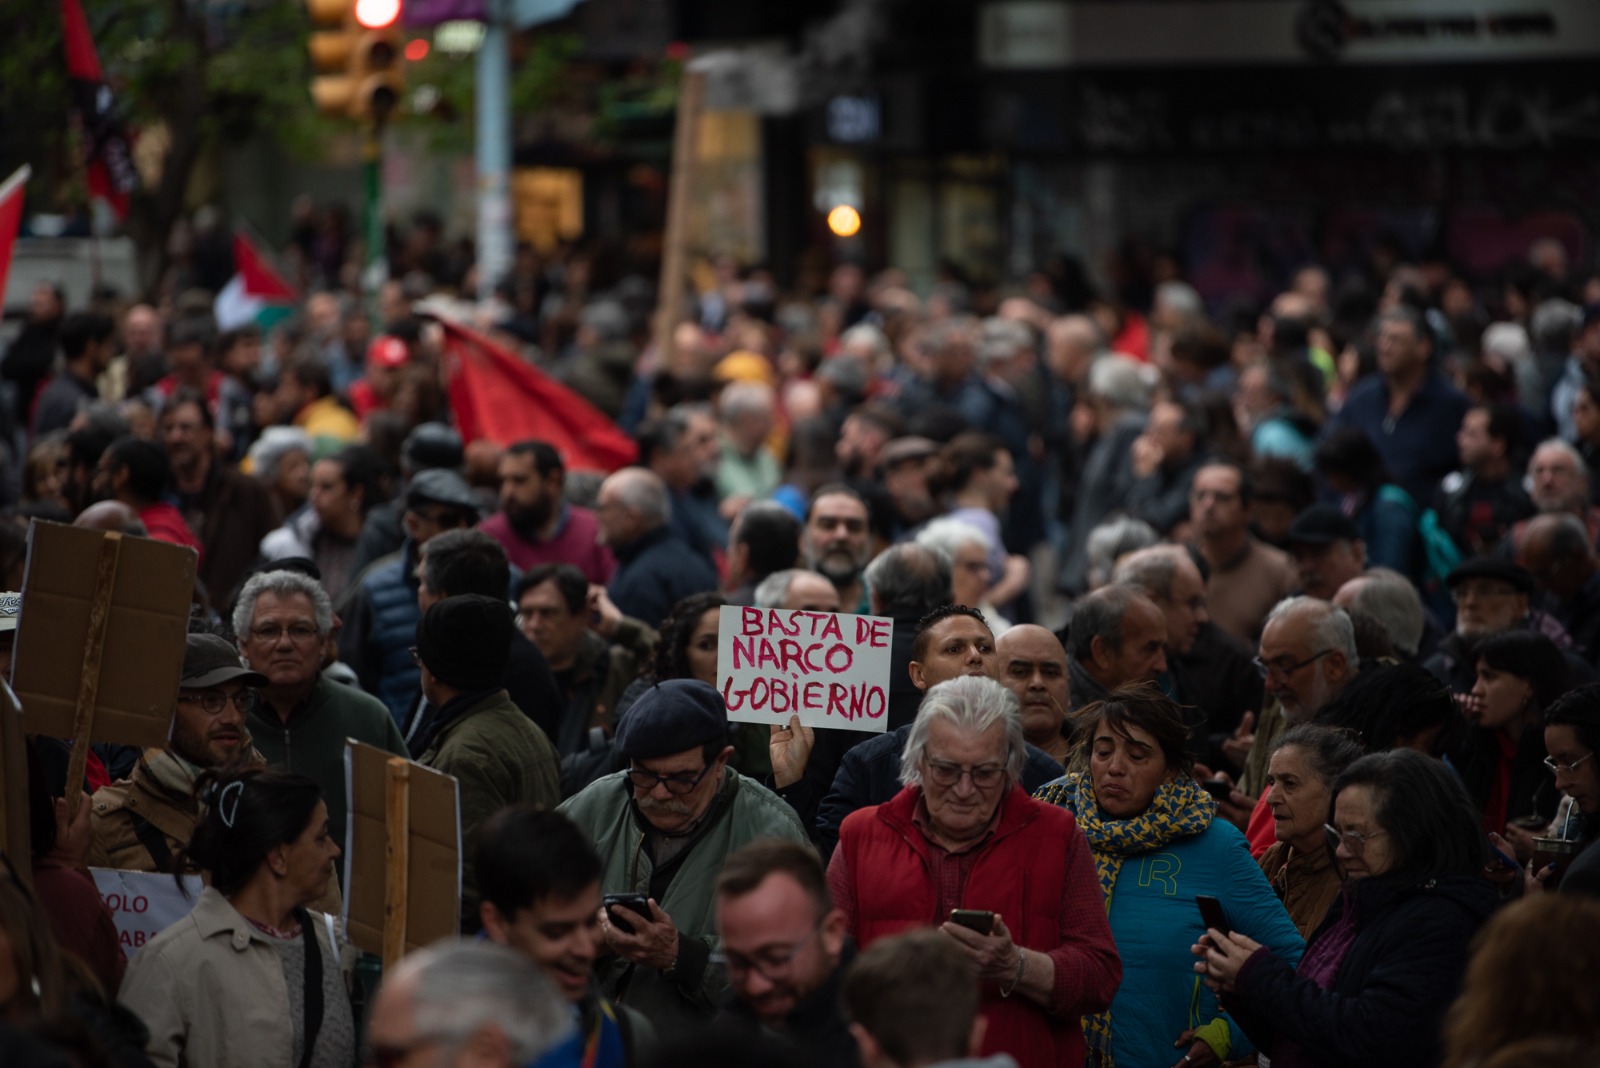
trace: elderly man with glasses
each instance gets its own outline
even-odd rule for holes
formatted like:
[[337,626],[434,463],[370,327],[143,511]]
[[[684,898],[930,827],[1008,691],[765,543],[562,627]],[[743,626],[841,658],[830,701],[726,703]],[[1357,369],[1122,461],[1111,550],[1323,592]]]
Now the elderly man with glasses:
[[247,721],[256,746],[269,764],[304,775],[316,781],[329,808],[329,823],[341,847],[347,851],[344,750],[347,737],[372,745],[396,755],[408,755],[404,741],[385,704],[358,688],[332,680],[323,669],[333,658],[333,609],[327,592],[316,579],[294,570],[272,570],[251,576],[241,591],[231,619],[240,651],[249,667],[265,678],[256,707],[247,712]]
[[1081,1063],[1085,1054],[1080,1018],[1109,1007],[1122,975],[1088,845],[1068,811],[1032,800],[1018,782],[1025,756],[1022,718],[1016,697],[996,681],[980,677],[960,677],[930,688],[910,733],[900,768],[905,787],[891,801],[855,812],[845,819],[828,871],[829,889],[861,948],[909,928],[935,926],[965,950],[983,984],[982,1013],[987,1022],[982,1054],[1008,1053],[1022,1068]]
[[665,680],[648,689],[620,718],[614,748],[628,763],[627,769],[599,779],[560,807],[593,841],[604,863],[604,893],[638,895],[633,905],[613,902],[600,910],[601,933],[612,956],[599,967],[600,981],[605,995],[646,1015],[665,1041],[696,1032],[709,1020],[728,994],[726,975],[712,960],[718,945],[714,916],[716,875],[730,853],[759,838],[775,838],[804,843],[806,836],[793,810],[775,794],[727,765],[731,755],[725,706],[716,689],[698,680]]

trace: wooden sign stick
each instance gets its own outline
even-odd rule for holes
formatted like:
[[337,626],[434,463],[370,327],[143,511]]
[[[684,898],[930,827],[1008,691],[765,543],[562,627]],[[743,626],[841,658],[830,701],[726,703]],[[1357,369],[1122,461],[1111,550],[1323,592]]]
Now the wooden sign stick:
[[64,788],[70,814],[75,815],[84,798],[83,784],[100,677],[102,656],[121,544],[121,533],[113,531],[104,536],[84,652],[74,715],[73,735]]
[[668,207],[654,327],[654,342],[662,365],[670,366],[673,354],[675,328],[681,315],[686,276],[692,187],[694,181],[698,126],[704,100],[705,74],[686,70],[680,83],[668,194]]
[[410,821],[410,764],[404,757],[389,758],[386,765],[386,842],[385,899],[382,960],[386,972],[399,963],[406,951]]

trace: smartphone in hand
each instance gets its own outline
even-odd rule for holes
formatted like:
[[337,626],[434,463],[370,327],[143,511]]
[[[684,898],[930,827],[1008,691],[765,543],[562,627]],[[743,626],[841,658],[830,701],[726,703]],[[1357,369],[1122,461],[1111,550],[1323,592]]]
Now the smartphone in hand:
[[1195,900],[1201,914],[1204,926],[1208,929],[1214,929],[1224,936],[1232,932],[1220,901],[1217,897],[1208,895],[1197,895]]
[[996,912],[980,910],[954,909],[950,915],[950,922],[957,924],[984,935],[992,934],[996,916]]
[[640,893],[612,893],[604,895],[602,901],[610,922],[621,931],[631,934],[635,933],[635,928],[627,920],[625,915],[618,915],[621,910],[630,911],[646,919],[652,918],[648,902],[648,895]]

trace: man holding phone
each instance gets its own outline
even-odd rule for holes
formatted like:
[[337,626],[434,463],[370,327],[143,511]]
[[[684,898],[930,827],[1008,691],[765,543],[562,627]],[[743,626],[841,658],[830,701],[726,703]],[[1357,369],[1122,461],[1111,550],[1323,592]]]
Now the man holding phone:
[[794,810],[764,787],[727,766],[731,754],[724,701],[714,688],[698,680],[674,679],[651,686],[620,718],[614,748],[629,762],[627,770],[601,778],[560,807],[590,838],[604,862],[602,889],[609,894],[644,895],[642,912],[637,897],[599,909],[600,931],[612,957],[600,965],[601,986],[608,996],[645,1014],[665,1041],[693,1032],[709,1021],[728,989],[721,970],[711,965],[718,943],[713,922],[715,876],[730,853],[759,837],[806,841]]

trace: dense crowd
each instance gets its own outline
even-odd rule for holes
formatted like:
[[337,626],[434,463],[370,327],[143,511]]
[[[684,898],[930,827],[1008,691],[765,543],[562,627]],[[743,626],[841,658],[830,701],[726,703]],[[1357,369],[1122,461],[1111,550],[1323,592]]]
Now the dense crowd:
[[[666,345],[649,343],[650,285],[574,248],[544,258],[525,248],[492,301],[466,302],[472,264],[425,219],[391,249],[391,278],[368,304],[348,289],[347,250],[307,215],[288,254],[311,295],[276,321],[217,324],[225,265],[183,260],[158,303],[71,308],[45,285],[0,361],[6,453],[0,584],[21,591],[30,520],[71,523],[192,547],[198,571],[170,741],[158,749],[93,746],[84,783],[65,781],[70,739],[28,739],[32,875],[0,877],[0,1064],[137,1066],[557,1065],[1111,1066],[1585,1066],[1600,1042],[1583,979],[1600,936],[1600,480],[1600,276],[1582,277],[1550,241],[1492,281],[1394,261],[1339,273],[1307,265],[1265,309],[1210,307],[1169,260],[1103,294],[1061,264],[1004,293],[966,284],[952,268],[921,294],[898,272],[841,264],[785,296],[765,269],[706,263]],[[346,940],[347,738],[455,777],[462,842],[460,938],[416,951],[384,976]],[[727,605],[892,619],[885,729],[731,722],[718,668],[719,611]],[[443,319],[460,318],[631,437],[637,462],[612,470],[575,442],[463,440]],[[199,876],[188,915],[128,956],[88,867]],[[0,669],[25,625],[15,592],[0,596]]]

